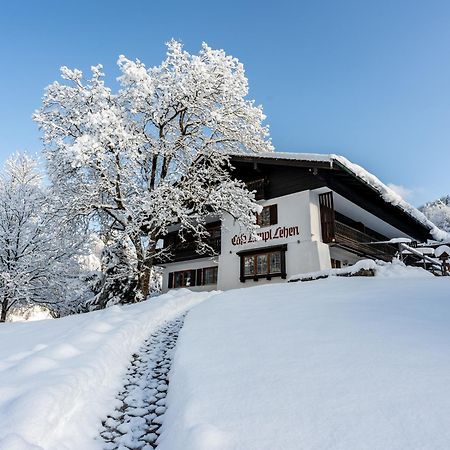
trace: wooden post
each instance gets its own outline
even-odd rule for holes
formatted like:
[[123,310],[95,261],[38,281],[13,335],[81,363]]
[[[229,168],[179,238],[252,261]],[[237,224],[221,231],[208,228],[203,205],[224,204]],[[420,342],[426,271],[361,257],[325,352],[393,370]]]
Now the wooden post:
[[443,253],[440,257],[440,258],[442,262],[442,272],[443,276],[447,276],[448,274],[449,263],[448,261],[449,257],[450,256],[445,253]]
[[398,248],[400,261],[403,262],[403,245],[402,243],[398,243]]

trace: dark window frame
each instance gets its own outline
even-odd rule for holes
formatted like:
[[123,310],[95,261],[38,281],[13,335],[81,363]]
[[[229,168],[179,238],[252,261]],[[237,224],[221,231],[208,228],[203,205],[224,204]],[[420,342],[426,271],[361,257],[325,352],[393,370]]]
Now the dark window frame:
[[[197,270],[197,274],[196,285],[199,286],[209,286],[217,284],[218,274],[218,266],[207,266],[209,267],[205,267],[198,269]],[[215,281],[211,283],[206,283],[205,281],[206,277],[205,272],[210,270],[214,270],[214,274],[213,278]]]
[[[273,246],[256,249],[241,251],[236,253],[240,258],[240,281],[244,283],[247,280],[252,280],[257,281],[262,278],[269,280],[276,277],[280,277],[285,280],[287,276],[286,267],[286,258],[287,244],[277,246]],[[281,265],[281,271],[278,273],[270,273],[270,254],[275,253],[280,251]],[[258,255],[265,255],[268,257],[267,272],[264,274],[257,274],[256,259]],[[245,274],[245,257],[254,257],[254,273],[250,275]]]
[[[217,283],[218,273],[218,266],[210,266],[197,269],[188,269],[170,272],[169,271],[168,278],[168,288],[170,289],[174,288],[191,287],[212,286]],[[215,283],[205,283],[205,271],[215,269]],[[189,273],[192,278],[193,282],[188,286],[184,283],[184,278],[186,273]],[[174,286],[177,278],[177,274],[183,274],[183,284],[179,286]]]
[[[274,204],[270,205],[264,206],[262,212],[259,214],[257,214],[256,222],[261,228],[266,227],[277,224],[278,222],[278,211],[277,204]],[[268,222],[264,223],[263,222],[263,214],[265,211],[269,211],[269,218]]]
[[342,266],[342,262],[339,260],[332,258],[331,259],[331,265],[332,269],[340,269]]
[[[172,286],[173,288],[194,287],[197,285],[196,281],[196,270],[194,269],[187,269],[185,270],[175,271],[171,273],[172,277],[169,277],[169,282],[170,282],[172,278]],[[179,275],[181,275],[182,279],[182,283],[180,285],[176,285],[177,277]],[[186,285],[186,279],[188,276],[191,278],[191,282],[188,287],[188,285]]]

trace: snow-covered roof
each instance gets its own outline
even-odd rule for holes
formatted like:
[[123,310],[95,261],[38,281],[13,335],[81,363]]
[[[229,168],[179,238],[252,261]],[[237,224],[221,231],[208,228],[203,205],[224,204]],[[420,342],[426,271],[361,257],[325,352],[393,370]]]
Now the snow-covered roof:
[[247,154],[237,153],[230,156],[243,157],[255,157],[259,159],[286,160],[312,162],[329,163],[331,169],[336,165],[349,172],[361,181],[377,192],[385,201],[397,207],[410,216],[415,220],[430,230],[431,236],[438,241],[446,241],[450,240],[450,234],[439,228],[433,223],[421,212],[416,208],[407,202],[398,194],[390,188],[375,176],[360,166],[339,155],[333,154],[299,153],[280,152],[266,152],[268,153]]
[[443,246],[439,246],[435,251],[435,256],[439,258],[445,253],[448,255],[450,255],[450,247],[446,245],[441,245]]
[[304,153],[278,152],[254,153],[236,153],[230,153],[229,152],[230,156],[241,157],[252,157],[283,160],[305,161],[316,162],[328,162],[332,168],[334,158],[338,155],[330,154]]

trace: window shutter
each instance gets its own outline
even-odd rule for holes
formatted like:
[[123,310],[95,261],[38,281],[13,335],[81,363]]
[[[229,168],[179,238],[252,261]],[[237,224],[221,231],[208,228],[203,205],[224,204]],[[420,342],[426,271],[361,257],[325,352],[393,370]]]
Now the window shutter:
[[277,212],[277,204],[274,204],[270,206],[270,225],[273,225],[278,223]]
[[330,191],[319,195],[320,215],[321,224],[322,240],[325,243],[330,243],[335,242],[336,236],[335,237],[336,232],[335,215],[333,193],[334,192]]
[[196,282],[196,286],[202,286],[204,284],[202,278],[202,269],[197,269],[196,273],[197,275]]
[[281,277],[282,279],[286,279],[287,278],[286,265],[286,257],[285,252],[287,248],[287,246],[285,247],[283,247],[281,251]]
[[196,280],[196,275],[197,271],[195,270],[191,270],[189,271],[188,271],[190,278],[191,282],[190,287],[193,287],[197,285]]
[[240,282],[245,283],[245,256],[241,255],[240,258]]
[[172,272],[171,271],[168,275],[168,287],[169,289],[173,288],[173,281],[174,273]]

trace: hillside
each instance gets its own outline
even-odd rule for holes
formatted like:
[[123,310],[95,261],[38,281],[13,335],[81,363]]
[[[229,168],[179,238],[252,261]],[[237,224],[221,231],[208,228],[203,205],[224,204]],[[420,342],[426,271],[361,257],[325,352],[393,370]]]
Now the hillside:
[[450,361],[448,357],[450,338],[450,278],[436,278],[422,270],[397,269],[373,278],[336,278],[300,283],[276,284],[217,293],[195,293],[179,290],[142,303],[53,320],[6,324],[0,328],[0,450],[102,450],[121,449],[161,450],[370,449],[450,449],[450,432],[446,422],[450,412]]
[[2,324],[0,330],[0,450],[91,450],[103,448],[100,434],[102,423],[118,404],[117,394],[123,386],[129,364],[146,339],[170,321],[184,314],[187,310],[213,294],[209,293],[191,293],[185,290],[179,290],[142,303],[122,307],[114,306],[101,311],[69,316],[61,319]]
[[450,195],[448,195],[436,200],[427,203],[419,209],[424,213],[427,218],[440,228],[450,233]]
[[304,283],[265,286],[226,292],[201,304],[189,313],[180,336],[174,362],[168,399],[168,406],[159,450],[264,450],[331,449],[448,450],[450,446],[450,430],[446,419],[450,416],[450,361],[448,354],[450,339],[450,279],[446,278],[336,278]]

